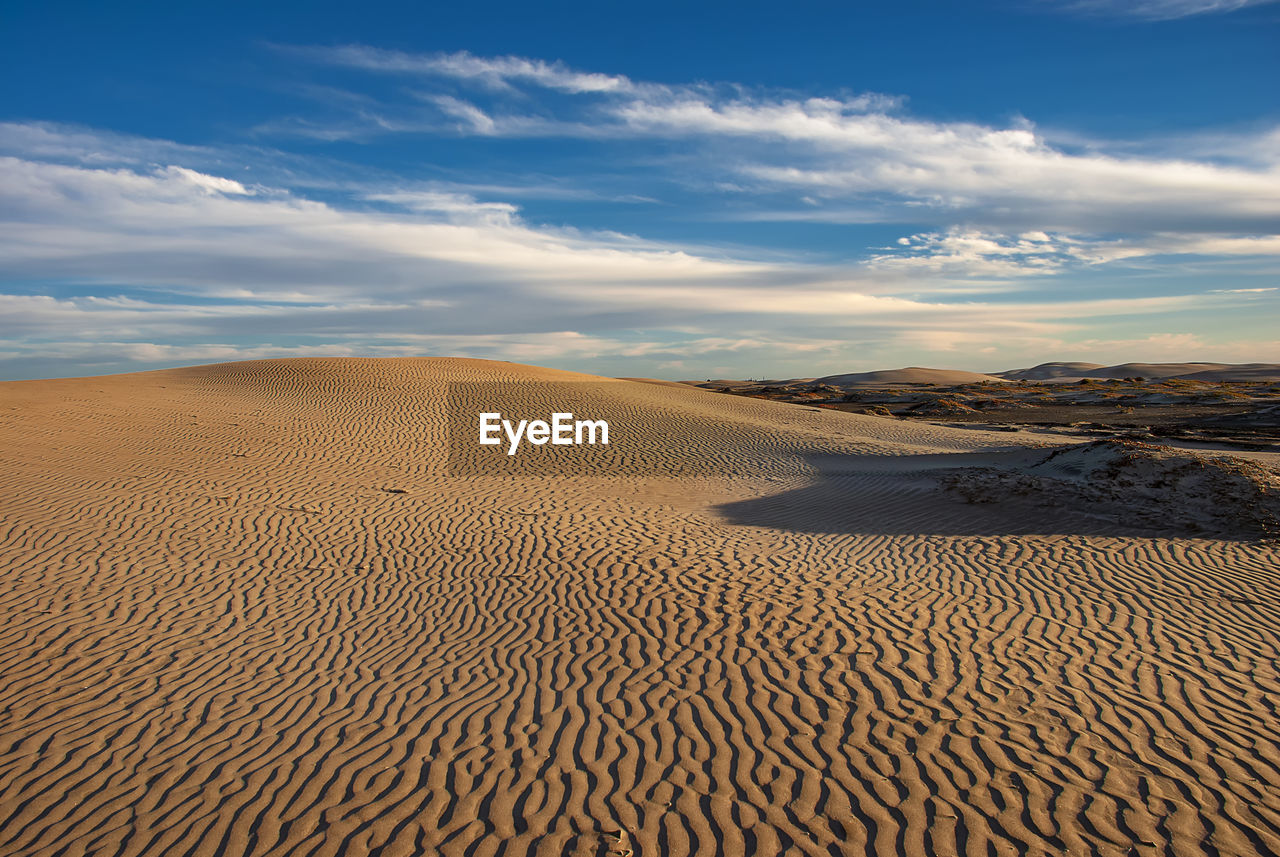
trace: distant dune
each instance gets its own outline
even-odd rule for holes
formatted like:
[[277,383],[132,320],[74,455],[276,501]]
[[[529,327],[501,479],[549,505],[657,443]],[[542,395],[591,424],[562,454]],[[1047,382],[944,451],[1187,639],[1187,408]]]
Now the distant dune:
[[679,382],[652,378],[644,377],[623,377],[618,380],[630,381],[678,388],[682,388],[689,385],[685,382]]
[[815,383],[837,386],[905,384],[953,385],[984,382],[1003,383],[1008,379],[996,376],[959,370],[938,369],[919,367],[908,367],[899,369],[833,375],[817,378]]
[[1223,368],[1209,368],[1176,376],[1183,379],[1215,382],[1228,381],[1280,381],[1280,364],[1255,363],[1233,365]]
[[[117,376],[0,383],[0,854],[380,855],[817,854],[1249,854],[1280,849],[1277,705],[1280,585],[1274,550],[1229,511],[1271,509],[1275,461],[1064,447],[1046,435],[953,428],[724,395],[677,384],[611,379],[493,361],[425,359],[256,361]],[[612,427],[608,447],[543,449],[538,471],[505,454],[473,459],[477,413],[494,406],[547,415],[565,404]],[[991,376],[912,368],[887,374],[914,384]]]
[[1149,379],[1164,379],[1177,378],[1210,381],[1257,381],[1280,380],[1280,364],[1253,363],[1249,364],[1194,363],[1129,363],[1109,366],[1087,363],[1047,363],[1031,368],[995,373],[1003,378],[1013,380],[1075,380],[1083,378],[1111,379],[1115,378],[1138,377]]
[[1049,362],[1025,369],[1012,370],[996,373],[1000,377],[1011,380],[1043,380],[1064,377],[1085,377],[1091,371],[1106,368],[1101,364],[1078,362]]
[[1215,371],[1222,372],[1231,369],[1229,364],[1193,362],[1189,363],[1127,363],[1107,367],[1091,372],[1088,377],[1106,378],[1141,377],[1152,379],[1173,378],[1206,371]]
[[764,385],[790,387],[809,385],[827,385],[836,387],[915,385],[953,386],[985,382],[1002,383],[1013,381],[1047,381],[1070,382],[1082,379],[1116,379],[1134,377],[1156,380],[1175,378],[1210,381],[1280,381],[1280,364],[1164,363],[1129,363],[1110,366],[1084,362],[1049,362],[1032,367],[985,374],[961,370],[918,367],[827,375],[823,377],[749,381],[725,379],[680,382],[690,385],[714,389],[734,390]]

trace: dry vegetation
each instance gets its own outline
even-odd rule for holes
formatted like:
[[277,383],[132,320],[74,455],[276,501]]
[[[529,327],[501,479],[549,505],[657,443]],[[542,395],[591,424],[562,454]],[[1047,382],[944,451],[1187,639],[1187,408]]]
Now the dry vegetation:
[[1209,382],[1179,379],[1151,380],[1132,378],[1099,380],[1087,379],[1071,383],[1047,382],[984,383],[949,386],[900,385],[841,389],[830,385],[715,383],[698,385],[723,392],[851,412],[918,420],[945,421],[1009,430],[1019,429],[1075,436],[1119,437],[1144,440],[1173,439],[1210,442],[1242,449],[1268,450],[1280,448],[1280,386],[1268,381]]

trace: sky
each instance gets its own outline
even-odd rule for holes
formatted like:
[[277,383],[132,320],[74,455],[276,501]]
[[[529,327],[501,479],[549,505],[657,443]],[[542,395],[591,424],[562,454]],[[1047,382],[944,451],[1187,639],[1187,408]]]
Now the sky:
[[911,365],[999,371],[1055,360],[1280,362],[1280,1],[1262,0],[976,0],[969,2],[509,2],[39,3],[0,1],[0,379],[88,375],[267,357],[444,355],[500,359],[601,374],[679,379],[804,377]]

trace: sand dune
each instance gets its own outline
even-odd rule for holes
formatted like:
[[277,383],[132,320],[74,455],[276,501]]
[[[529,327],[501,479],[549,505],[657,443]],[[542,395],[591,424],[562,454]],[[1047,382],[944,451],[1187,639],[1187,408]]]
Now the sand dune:
[[1280,364],[1233,364],[1193,362],[1189,363],[1129,363],[1110,366],[1088,363],[1048,363],[1029,368],[996,373],[1001,378],[1012,380],[1075,380],[1083,378],[1117,378],[1140,377],[1147,379],[1169,379],[1173,378],[1219,382],[1228,381],[1257,381],[1280,380]]
[[984,382],[1003,383],[1007,379],[997,376],[959,370],[908,367],[901,369],[832,375],[816,379],[816,383],[837,386],[868,385],[920,384],[948,386]]
[[1000,377],[1010,380],[1044,380],[1063,377],[1086,377],[1090,371],[1107,368],[1101,364],[1082,362],[1050,362],[1027,368],[994,373]]
[[[1111,366],[1082,362],[1050,362],[1027,368],[985,374],[960,370],[917,367],[830,375],[818,378],[797,378],[781,380],[734,380],[724,379],[680,382],[686,385],[720,390],[749,391],[765,386],[790,387],[824,385],[839,388],[918,385],[948,386],[1015,381],[1041,381],[1072,382],[1084,379],[1120,379],[1138,377],[1150,380],[1181,379],[1215,382],[1244,381],[1280,381],[1280,364],[1162,363],[1128,363]],[[652,379],[632,379],[652,382]]]
[[[937,486],[939,472],[1021,458],[1032,468],[1046,456],[1036,435],[965,430],[726,396],[690,387],[610,379],[479,360],[266,360],[121,376],[0,384],[0,612],[0,853],[8,855],[959,854],[1280,854],[1280,585],[1271,543],[1207,538],[1030,503],[969,503]],[[574,449],[573,469],[489,458],[486,471],[451,453],[449,415],[486,404],[492,390],[537,413],[567,397],[617,428],[609,448]]]
[[1228,366],[1224,368],[1208,368],[1176,376],[1183,379],[1212,382],[1227,381],[1280,381],[1280,364],[1254,363],[1256,364],[1237,364]]
[[1139,362],[1115,365],[1091,372],[1089,376],[1105,378],[1142,377],[1151,379],[1172,378],[1207,371],[1222,371],[1230,368],[1230,364],[1199,362],[1177,363],[1143,363]]

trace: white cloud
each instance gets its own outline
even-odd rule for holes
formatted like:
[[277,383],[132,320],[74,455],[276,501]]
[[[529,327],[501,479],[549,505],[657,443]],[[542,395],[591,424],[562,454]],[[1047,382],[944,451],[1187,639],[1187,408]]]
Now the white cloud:
[[[1151,231],[1230,234],[1271,233],[1280,214],[1280,130],[1269,127],[1253,133],[1197,135],[1178,149],[1176,141],[1153,141],[1147,148],[1160,154],[1134,154],[1132,141],[1094,140],[1086,147],[1056,145],[1025,118],[1002,127],[970,122],[937,121],[901,114],[902,99],[873,93],[824,97],[762,92],[728,84],[659,84],[573,70],[564,65],[514,57],[482,58],[467,54],[413,55],[356,47],[301,50],[314,60],[418,76],[420,84],[483,82],[501,92],[474,92],[470,101],[451,91],[424,92],[420,98],[438,111],[436,119],[415,114],[403,126],[414,133],[459,133],[491,137],[574,137],[599,140],[658,138],[685,142],[683,174],[697,189],[769,197],[776,219],[848,222],[925,220],[1015,234],[1037,231],[1084,233]],[[769,219],[765,212],[748,209],[734,215],[740,219]],[[538,89],[552,89],[574,97],[543,100]],[[504,93],[520,86],[533,87],[514,100]],[[792,207],[778,211],[776,201],[788,194]]]
[[254,195],[254,191],[247,188],[239,182],[231,179],[209,175],[193,170],[179,166],[169,165],[159,172],[163,175],[174,178],[188,183],[208,194],[223,194],[243,196],[249,196]]
[[[1017,278],[1158,253],[1277,254],[1280,238],[1273,236],[1204,236],[1157,233],[1142,239],[1108,239],[1031,230],[1014,237],[970,228],[912,235],[861,265],[830,267],[717,256],[610,233],[588,233],[528,225],[511,203],[481,201],[457,191],[421,189],[364,193],[362,199],[394,206],[398,211],[344,208],[182,167],[93,168],[10,157],[0,159],[0,208],[9,213],[0,236],[0,260],[8,276],[76,279],[88,283],[119,283],[230,299],[321,304],[329,302],[395,304],[409,296],[448,307],[471,297],[521,292],[522,300],[585,313],[625,310],[653,317],[679,311],[863,317],[957,310],[893,296],[893,291],[946,293],[949,277]],[[933,275],[923,289],[917,275]]]
[[[90,365],[98,357],[121,369],[129,365],[278,355],[461,353],[637,374],[637,365],[754,365],[780,376],[908,362],[916,350],[951,354],[1053,349],[1148,316],[1173,317],[1270,300],[1243,288],[1161,296],[1159,286],[1129,298],[1036,300],[1030,284],[1053,274],[1174,254],[1221,260],[1275,257],[1280,241],[1271,231],[1220,228],[1274,222],[1276,167],[1230,168],[1182,161],[1073,156],[1058,152],[1028,130],[926,122],[889,115],[875,98],[798,99],[629,86],[586,92],[612,133],[710,140],[720,155],[698,153],[691,164],[733,174],[736,193],[801,187],[817,208],[863,199],[943,216],[941,225],[904,236],[892,247],[826,264],[531,223],[511,201],[483,199],[503,190],[499,185],[341,180],[285,183],[243,179],[240,160],[226,153],[48,125],[0,127],[0,280],[23,285],[62,281],[99,296],[0,295],[0,327],[10,372],[58,371],[12,367]],[[835,188],[769,179],[759,172],[770,158],[801,174],[828,169]],[[1169,209],[1199,228],[1162,229],[1158,215]],[[1006,212],[998,225],[967,216],[986,207]],[[1125,220],[1131,230],[1106,235],[1108,218]],[[504,73],[505,86],[536,78]],[[327,203],[309,197],[308,187],[323,189]],[[493,132],[515,133],[517,117]],[[1191,185],[1196,205],[1178,198]],[[963,290],[982,297],[958,302]]]
[[472,194],[437,190],[408,190],[365,194],[364,198],[371,201],[384,202],[420,213],[439,213],[454,216],[469,222],[482,222],[511,228],[516,222],[518,207],[510,203],[500,202],[478,202]]
[[1156,20],[1170,20],[1204,14],[1232,12],[1243,8],[1273,3],[1277,0],[1068,0],[1060,1],[1056,4],[1066,11],[1077,13]]
[[1042,232],[1027,233],[1016,238],[973,230],[954,229],[943,233],[924,233],[898,238],[896,247],[886,248],[889,252],[873,256],[868,263],[874,269],[943,274],[956,277],[1004,278],[1057,273],[1072,262],[1088,261],[1077,243],[1067,237],[1052,238]]
[[677,248],[628,239],[533,227],[515,218],[513,205],[477,202],[461,194],[405,193],[374,194],[375,199],[407,206],[421,216],[345,210],[277,191],[252,194],[236,182],[180,169],[140,172],[123,169],[95,169],[0,157],[0,209],[9,212],[0,241],[0,256],[9,271],[198,290],[211,294],[230,294],[238,278],[264,298],[301,289],[317,299],[327,294],[349,294],[364,275],[361,266],[377,262],[384,292],[429,289],[473,283],[562,283],[597,284],[750,277],[768,269],[755,263],[699,257]]
[[[1126,339],[1085,339],[1071,344],[1067,350],[1077,354],[1096,354],[1111,362],[1183,362],[1193,358],[1203,361],[1244,362],[1280,362],[1280,339],[1214,342],[1199,334],[1186,332],[1164,332]],[[1134,355],[1142,355],[1141,361],[1135,359]]]
[[1212,294],[1250,294],[1265,293],[1280,290],[1280,287],[1261,287],[1259,288],[1223,289],[1210,290]]
[[46,122],[0,122],[0,153],[40,159],[72,161],[93,166],[183,161],[188,162],[216,159],[218,153],[206,147],[183,145],[171,141],[150,139]]
[[473,104],[451,96],[439,95],[429,99],[434,103],[446,114],[462,121],[470,132],[482,135],[495,135],[498,130],[497,124],[493,118],[489,116]]
[[901,237],[882,253],[872,256],[866,264],[874,270],[937,274],[961,278],[1016,279],[1029,276],[1058,274],[1067,269],[1162,256],[1249,257],[1280,257],[1280,236],[1244,236],[1222,237],[1172,233],[1156,233],[1138,238],[1101,239],[1091,236],[1032,231],[1016,236],[971,229],[956,228],[943,232],[923,233]]
[[[122,337],[194,348],[221,348],[230,337],[275,341],[280,348],[320,344],[279,342],[300,337],[349,349],[414,353],[437,348],[466,353],[503,353],[515,359],[594,357],[673,359],[706,353],[792,353],[846,347],[851,330],[877,336],[950,328],[958,323],[989,336],[1031,336],[1072,328],[1063,318],[1131,315],[1194,306],[1195,298],[1157,297],[1107,301],[962,303],[871,292],[887,288],[873,271],[711,257],[623,236],[585,234],[528,225],[511,204],[486,203],[457,192],[374,193],[372,199],[399,207],[399,213],[337,208],[268,188],[241,194],[236,183],[193,171],[98,169],[0,158],[0,198],[11,219],[0,232],[0,272],[8,278],[66,278],[110,292],[120,284],[151,289],[130,297],[0,296],[0,336],[30,343],[119,342]],[[667,330],[657,337],[627,339],[602,331]],[[999,245],[968,237],[970,251],[1001,252]],[[1058,245],[1063,239],[1031,235],[1027,246]]]
[[440,76],[473,81],[492,88],[508,88],[512,82],[527,82],[543,87],[570,93],[627,92],[637,88],[627,77],[575,71],[562,64],[511,56],[484,58],[465,52],[425,54],[414,54],[357,45],[329,48],[283,48],[332,64],[383,72]]
[[[1213,299],[1194,296],[995,303],[987,301],[945,302],[857,294],[836,283],[803,289],[683,288],[658,284],[630,291],[591,292],[581,287],[518,296],[508,294],[496,306],[462,295],[456,304],[433,299],[352,298],[320,304],[265,303],[250,296],[238,301],[209,304],[165,298],[97,297],[55,298],[45,295],[0,295],[0,334],[15,341],[112,341],[122,337],[192,339],[202,343],[234,336],[320,336],[330,341],[357,340],[377,346],[445,347],[470,353],[503,347],[503,354],[527,345],[522,357],[612,354],[635,357],[674,351],[688,355],[782,346],[796,352],[849,344],[832,334],[841,328],[873,328],[903,336],[939,335],[958,326],[979,337],[1063,334],[1079,326],[1081,318],[1137,316],[1213,305]],[[562,313],[539,314],[530,302],[557,298],[576,304],[585,319],[605,312],[631,323],[610,326],[640,328],[657,304],[677,311],[679,320],[661,337],[633,341],[560,327],[566,319]],[[478,317],[478,324],[450,334],[455,314]],[[540,315],[541,326],[520,328],[515,321]],[[762,328],[773,332],[741,333]]]
[[1071,155],[1053,149],[1029,131],[1012,132],[969,125],[944,125],[885,117],[852,116],[808,128],[808,123],[774,124],[767,114],[759,116],[760,135],[785,134],[789,140],[814,143],[824,149],[783,164],[762,162],[765,154],[739,168],[761,187],[790,188],[800,193],[836,201],[884,193],[924,207],[916,216],[951,217],[1017,231],[1146,229],[1233,230],[1270,226],[1280,214],[1280,168],[1253,169],[1179,160],[1152,160],[1095,154]]

